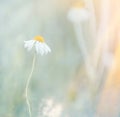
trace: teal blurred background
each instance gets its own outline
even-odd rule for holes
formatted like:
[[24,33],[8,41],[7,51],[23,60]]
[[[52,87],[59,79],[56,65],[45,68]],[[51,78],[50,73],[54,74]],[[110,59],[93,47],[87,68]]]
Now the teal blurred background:
[[[33,52],[27,52],[24,48],[24,41],[27,40],[33,39],[34,36],[38,35],[42,35],[45,39],[47,43],[50,47],[52,51],[49,55],[43,56],[38,55],[32,79],[29,88],[29,92],[32,108],[32,112],[34,117],[38,116],[39,109],[39,105],[42,99],[46,98],[51,97],[58,101],[63,102],[67,96],[68,88],[71,81],[74,77],[76,70],[81,63],[82,60],[78,45],[75,36],[72,24],[68,21],[67,16],[68,9],[74,0],[67,1],[61,0],[62,1],[54,0],[9,0],[0,0],[0,41],[1,39],[0,48],[0,65],[1,63],[0,70],[0,117],[28,117],[27,107],[24,94],[25,90],[25,86],[29,73],[31,69],[33,56]],[[73,114],[76,110],[73,110]]]
[[[25,88],[28,76],[31,70],[34,51],[28,52],[24,47],[24,41],[33,39],[36,35],[40,35],[44,37],[45,41],[51,48],[52,52],[44,56],[38,55],[36,60],[35,67],[29,87],[29,92],[30,102],[32,109],[32,117],[100,117],[95,115],[97,108],[100,97],[100,92],[104,89],[103,86],[105,83],[108,71],[112,62],[112,58],[114,55],[115,47],[117,42],[115,38],[110,39],[116,35],[115,30],[109,32],[109,24],[115,23],[108,19],[112,19],[107,14],[111,13],[106,6],[109,5],[107,0],[101,0],[103,5],[100,13],[99,4],[100,0],[96,0],[94,4],[92,0],[0,0],[0,117],[29,117],[28,108],[26,103],[25,94]],[[68,16],[69,11],[74,4],[81,1],[85,1],[88,10],[91,14],[88,21],[80,23],[71,22]],[[62,109],[60,116],[42,116],[43,107],[40,106],[45,104],[45,100],[53,99],[55,104],[62,104]],[[117,117],[115,116],[99,116],[102,117]],[[102,108],[99,109],[103,112]],[[105,35],[109,35],[108,37]],[[109,38],[108,40],[105,38]]]

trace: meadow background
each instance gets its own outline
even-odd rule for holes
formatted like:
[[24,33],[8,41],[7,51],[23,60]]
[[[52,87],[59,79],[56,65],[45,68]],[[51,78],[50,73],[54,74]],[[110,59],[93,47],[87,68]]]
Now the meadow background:
[[[33,39],[34,36],[38,35],[42,35],[52,51],[51,53],[45,56],[38,55],[36,61],[32,79],[29,86],[29,91],[30,101],[32,108],[32,113],[33,117],[45,117],[40,114],[43,110],[40,104],[44,105],[45,100],[54,99],[54,103],[58,103],[62,105],[61,116],[47,116],[50,117],[120,117],[120,45],[119,41],[120,35],[120,15],[119,11],[120,4],[120,0],[82,0],[86,4],[87,8],[91,15],[88,21],[76,24],[70,21],[68,17],[68,14],[74,3],[80,2],[81,0],[0,0],[0,117],[29,117],[28,110],[25,98],[25,87],[27,79],[31,69],[34,52],[28,52],[24,47],[24,41]],[[82,33],[78,31],[82,29]]]

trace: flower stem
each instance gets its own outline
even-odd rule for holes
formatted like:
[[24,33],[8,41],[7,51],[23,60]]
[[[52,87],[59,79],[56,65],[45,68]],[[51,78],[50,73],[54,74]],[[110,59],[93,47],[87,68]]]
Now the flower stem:
[[92,66],[91,61],[89,55],[88,48],[87,48],[83,33],[83,31],[81,23],[77,24],[74,24],[74,28],[75,28],[76,35],[80,49],[81,49],[81,53],[82,53],[85,65],[88,77],[90,77],[90,80],[94,82],[94,79],[96,75],[94,68]]
[[31,107],[28,95],[28,90],[29,86],[33,73],[35,65],[36,57],[36,55],[34,55],[32,63],[32,66],[31,71],[28,77],[25,89],[26,102],[28,107],[29,116],[32,117]]

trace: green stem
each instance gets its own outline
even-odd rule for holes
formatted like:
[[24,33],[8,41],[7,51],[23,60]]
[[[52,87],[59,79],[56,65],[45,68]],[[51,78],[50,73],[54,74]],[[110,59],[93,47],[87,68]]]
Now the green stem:
[[34,55],[32,63],[32,66],[31,71],[27,80],[26,86],[25,89],[26,102],[28,107],[29,116],[32,117],[31,107],[28,95],[28,91],[30,82],[32,77],[35,66],[36,56]]

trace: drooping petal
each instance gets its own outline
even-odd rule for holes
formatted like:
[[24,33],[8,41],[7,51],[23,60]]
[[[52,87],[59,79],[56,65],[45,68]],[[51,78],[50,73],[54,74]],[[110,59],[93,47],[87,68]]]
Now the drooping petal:
[[37,41],[35,44],[35,46],[37,54],[41,53],[39,54],[43,55],[44,54],[44,50],[41,48],[41,44]]
[[44,55],[44,49],[42,48],[42,44],[40,42],[39,44],[38,48],[39,46],[39,50],[41,53],[41,55]]
[[38,43],[40,42],[36,42],[35,47],[37,54],[39,53],[39,48],[38,45],[39,47]]
[[44,42],[44,47],[49,51],[47,52],[51,52],[51,50],[49,46],[45,43]]
[[35,42],[35,40],[30,40],[28,41],[24,41],[24,47],[27,48],[27,49],[29,52],[32,48]]
[[44,51],[44,54],[47,54],[48,52],[47,48],[45,47],[44,43],[41,43],[41,47]]
[[44,51],[40,46],[39,48],[39,53],[42,55],[44,55]]

